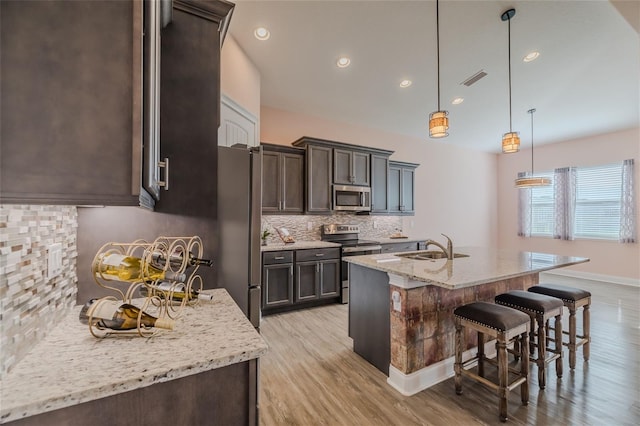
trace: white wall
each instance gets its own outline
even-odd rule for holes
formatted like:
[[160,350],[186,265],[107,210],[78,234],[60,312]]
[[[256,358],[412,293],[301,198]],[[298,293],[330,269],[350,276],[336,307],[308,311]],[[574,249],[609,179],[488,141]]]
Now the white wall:
[[221,52],[221,92],[232,99],[259,119],[260,115],[260,74],[257,68],[229,33],[227,33]]
[[[500,155],[498,161],[498,191],[499,247],[525,251],[535,251],[586,257],[592,260],[588,263],[574,266],[567,269],[590,274],[605,275],[640,280],[640,255],[639,244],[622,244],[611,241],[586,240],[564,241],[537,237],[527,238],[517,237],[517,201],[518,191],[513,184],[518,172],[531,170],[531,152],[529,148],[515,154]],[[631,158],[635,159],[635,174],[637,211],[640,215],[640,195],[638,187],[640,186],[640,128],[633,129],[535,147],[535,171],[546,171],[565,166],[589,166],[607,164]]]
[[448,234],[453,240],[455,246],[495,246],[497,242],[497,192],[496,183],[497,155],[472,151],[447,145],[446,141],[431,141],[426,134],[424,140],[385,132],[378,130],[280,110],[263,106],[261,110],[261,141],[286,145],[303,136],[307,136],[391,150],[395,151],[391,159],[422,164],[416,171],[416,215],[404,218],[404,232],[410,236],[431,238],[443,241],[442,233]]

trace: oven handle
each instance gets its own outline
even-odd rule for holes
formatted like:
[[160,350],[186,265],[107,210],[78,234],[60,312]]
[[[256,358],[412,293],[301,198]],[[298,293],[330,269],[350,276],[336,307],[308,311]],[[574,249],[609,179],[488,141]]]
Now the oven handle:
[[343,253],[350,253],[368,251],[380,250],[382,249],[381,245],[372,245],[368,246],[348,247],[344,247],[342,250]]

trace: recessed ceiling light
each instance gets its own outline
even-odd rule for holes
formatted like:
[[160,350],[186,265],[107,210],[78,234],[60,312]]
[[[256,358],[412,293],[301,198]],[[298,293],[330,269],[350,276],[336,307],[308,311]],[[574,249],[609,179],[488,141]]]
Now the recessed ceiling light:
[[337,66],[341,68],[345,68],[349,66],[350,64],[350,59],[347,57],[340,57],[337,61]]
[[524,62],[530,62],[538,58],[540,54],[539,52],[535,51],[528,53],[523,59]]
[[407,79],[400,81],[400,86],[401,88],[405,88],[410,86],[412,85],[412,81]]
[[262,27],[257,27],[254,32],[254,36],[259,40],[263,40],[262,41],[266,40],[270,38],[270,33],[266,28]]
[[452,100],[452,104],[455,105],[461,104],[464,100],[464,98],[458,97]]

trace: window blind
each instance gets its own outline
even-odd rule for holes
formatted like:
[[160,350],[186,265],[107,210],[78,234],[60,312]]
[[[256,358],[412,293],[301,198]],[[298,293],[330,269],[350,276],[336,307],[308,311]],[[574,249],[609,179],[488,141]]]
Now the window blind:
[[621,163],[601,166],[576,168],[576,197],[575,222],[575,238],[618,239],[620,227],[620,212],[622,184],[622,170]]

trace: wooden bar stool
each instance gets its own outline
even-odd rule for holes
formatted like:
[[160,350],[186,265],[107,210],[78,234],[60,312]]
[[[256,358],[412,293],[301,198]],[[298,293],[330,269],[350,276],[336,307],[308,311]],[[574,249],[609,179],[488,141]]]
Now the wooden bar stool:
[[[590,313],[591,293],[584,290],[572,287],[546,283],[537,285],[528,289],[529,292],[560,298],[569,311],[569,331],[563,333],[569,335],[569,343],[562,343],[569,348],[569,361],[570,369],[574,370],[576,362],[576,351],[578,347],[583,346],[583,356],[585,361],[589,361],[590,351]],[[581,307],[583,308],[582,315],[583,313],[582,335],[577,335],[576,316],[576,310]]]
[[[531,324],[530,341],[529,345],[531,358],[538,366],[538,382],[541,389],[546,388],[546,376],[545,372],[546,364],[555,360],[556,376],[561,379],[563,373],[562,356],[562,326],[561,317],[564,305],[559,299],[552,297],[520,290],[514,290],[495,297],[495,303],[516,309],[525,313],[530,317]],[[547,347],[547,343],[550,342],[548,320],[555,317],[553,347]],[[533,355],[537,346],[537,356]],[[547,352],[551,353],[551,356],[547,356]]]
[[[455,390],[458,395],[462,394],[462,375],[469,377],[497,391],[499,398],[499,416],[501,421],[507,421],[507,400],[509,391],[520,385],[521,400],[523,405],[527,406],[529,398],[528,380],[529,362],[527,351],[529,335],[530,321],[529,317],[523,313],[510,308],[485,302],[476,302],[456,308],[454,312],[456,333],[455,340]],[[498,379],[498,384],[484,378],[484,361],[494,361],[487,358],[484,353],[485,335],[496,340]],[[476,331],[478,336],[478,344],[476,356],[462,363],[462,355],[466,347],[464,328]],[[518,341],[522,360],[519,370],[508,367],[507,345],[513,341]],[[477,374],[470,370],[472,364],[477,361],[478,365],[478,370]],[[509,372],[517,377],[509,384]]]

